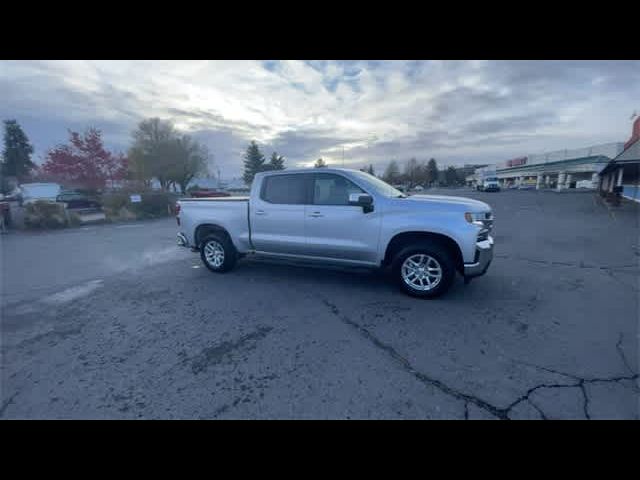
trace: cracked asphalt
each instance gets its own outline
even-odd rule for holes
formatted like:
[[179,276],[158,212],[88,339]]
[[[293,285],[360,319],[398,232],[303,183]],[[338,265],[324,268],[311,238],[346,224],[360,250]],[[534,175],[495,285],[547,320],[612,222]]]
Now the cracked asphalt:
[[640,237],[638,205],[626,203],[619,209],[608,208],[593,193],[516,191],[485,193],[460,189],[435,192],[478,198],[491,204],[495,213],[496,258],[487,274],[465,286],[459,278],[447,296],[433,301],[416,300],[397,291],[383,274],[360,269],[328,268],[258,259],[242,260],[230,274],[214,275],[201,266],[198,255],[175,246],[176,225],[173,219],[126,225],[108,225],[45,233],[12,233],[2,237],[1,399],[0,419],[75,418],[296,419],[638,419],[640,413],[638,376]]

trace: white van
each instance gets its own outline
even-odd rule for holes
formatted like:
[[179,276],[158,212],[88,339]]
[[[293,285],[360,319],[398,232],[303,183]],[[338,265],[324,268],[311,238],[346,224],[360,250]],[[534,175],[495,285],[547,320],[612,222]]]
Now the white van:
[[46,201],[56,202],[58,195],[62,192],[62,187],[56,183],[28,183],[26,184],[21,184],[19,187],[21,201],[22,205],[34,202],[39,200]]

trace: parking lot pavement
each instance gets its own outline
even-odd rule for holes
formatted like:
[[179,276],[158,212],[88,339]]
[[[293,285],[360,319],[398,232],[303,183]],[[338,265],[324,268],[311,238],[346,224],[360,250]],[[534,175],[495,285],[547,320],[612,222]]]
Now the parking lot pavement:
[[242,260],[231,273],[215,276],[202,267],[197,255],[174,246],[174,220],[145,223],[143,228],[100,227],[94,230],[31,235],[10,235],[3,238],[2,395],[0,418],[519,418],[639,418],[638,347],[640,230],[637,204],[613,211],[591,193],[561,193],[528,191],[478,192],[460,189],[434,192],[479,198],[495,208],[496,257],[487,274],[465,286],[460,278],[446,297],[431,301],[410,298],[396,290],[384,275],[364,270],[313,267],[260,259]]

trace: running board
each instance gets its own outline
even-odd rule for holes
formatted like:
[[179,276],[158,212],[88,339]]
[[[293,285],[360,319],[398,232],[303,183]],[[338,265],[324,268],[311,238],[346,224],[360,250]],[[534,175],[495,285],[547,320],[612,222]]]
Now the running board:
[[246,254],[265,256],[265,257],[278,258],[292,260],[302,260],[323,263],[330,263],[355,266],[379,268],[379,265],[374,262],[369,262],[365,261],[344,259],[329,257],[322,257],[306,255],[267,252],[256,250],[248,250]]

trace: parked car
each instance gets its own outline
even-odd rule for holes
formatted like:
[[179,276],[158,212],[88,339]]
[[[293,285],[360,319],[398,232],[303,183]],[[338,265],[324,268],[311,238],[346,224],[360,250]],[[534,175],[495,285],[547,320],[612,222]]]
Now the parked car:
[[21,184],[18,188],[17,195],[22,206],[36,201],[44,201],[55,202],[62,189],[60,185],[56,183],[29,183],[25,184]]
[[102,211],[102,206],[98,201],[89,199],[86,195],[73,191],[64,191],[56,197],[56,202],[64,203],[67,210],[77,211],[81,211],[84,213],[93,213]]
[[596,183],[591,180],[581,180],[576,182],[576,184],[575,188],[580,189],[582,188],[587,189],[593,189],[597,188],[597,187]]
[[192,197],[199,198],[209,198],[224,197],[228,197],[233,196],[229,193],[220,191],[212,190],[200,189],[202,190],[192,190],[190,193]]
[[419,195],[408,196],[374,176],[355,170],[324,168],[321,173],[314,169],[261,172],[255,176],[249,197],[208,198],[204,199],[184,198],[177,201],[178,244],[198,251],[205,266],[213,272],[222,273],[232,269],[240,257],[250,254],[388,269],[400,287],[410,295],[426,298],[435,297],[447,291],[458,272],[464,276],[466,284],[471,278],[485,274],[493,258],[493,239],[490,235],[493,224],[492,210],[486,203],[462,197]]
[[6,232],[6,228],[11,225],[11,210],[9,202],[5,200],[5,196],[2,194],[0,194],[0,230],[2,233]]
[[477,189],[480,191],[489,192],[496,192],[500,191],[500,186],[497,177],[487,177],[482,180]]

